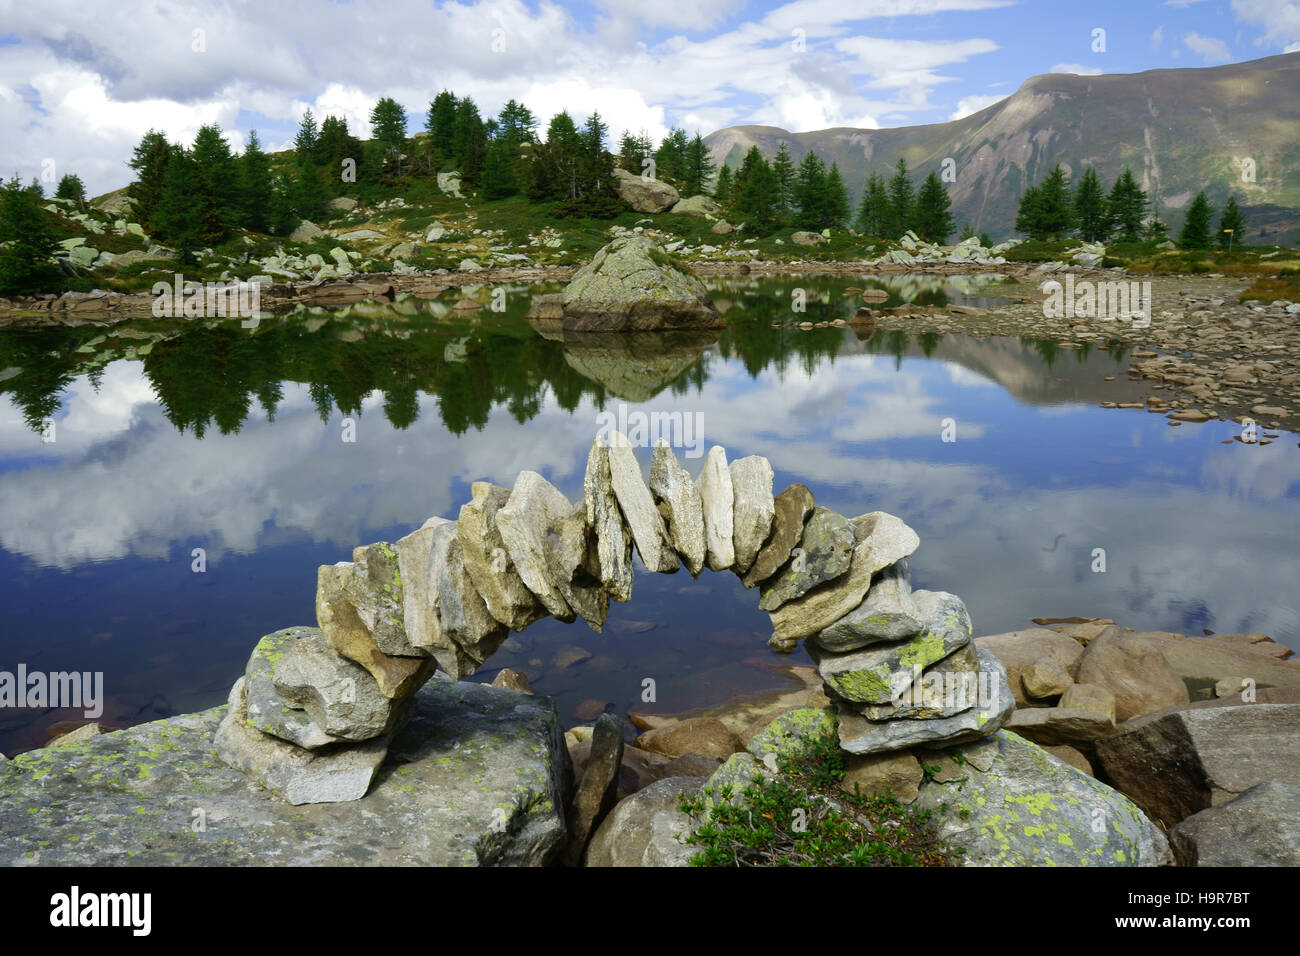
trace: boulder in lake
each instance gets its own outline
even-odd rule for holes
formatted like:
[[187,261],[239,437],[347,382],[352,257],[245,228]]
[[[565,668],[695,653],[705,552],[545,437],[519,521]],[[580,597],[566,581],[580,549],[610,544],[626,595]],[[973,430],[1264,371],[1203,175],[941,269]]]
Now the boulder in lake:
[[565,331],[652,331],[666,329],[705,329],[725,326],[704,285],[686,266],[641,235],[625,235],[617,238],[598,251],[591,261],[577,270],[561,295],[559,324]]

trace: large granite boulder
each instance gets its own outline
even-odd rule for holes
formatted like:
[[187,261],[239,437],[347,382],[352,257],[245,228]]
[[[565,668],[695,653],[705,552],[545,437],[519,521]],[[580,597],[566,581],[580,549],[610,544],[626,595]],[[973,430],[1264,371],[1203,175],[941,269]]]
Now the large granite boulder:
[[1179,865],[1251,867],[1256,866],[1300,866],[1300,787],[1272,781],[1257,784],[1228,802],[1201,811],[1185,819],[1169,831],[1169,841]]
[[680,200],[671,208],[671,212],[677,214],[684,214],[700,216],[717,216],[721,214],[721,208],[715,200],[702,194],[697,194]]
[[963,864],[978,866],[1164,866],[1173,861],[1165,835],[1128,798],[1005,729],[991,738],[998,748],[986,772],[966,761],[967,774],[944,782],[933,780],[922,785],[914,806],[936,811],[939,836],[964,849]]
[[[724,324],[702,282],[691,271],[649,240],[638,235],[627,235],[617,238],[597,252],[590,262],[579,269],[561,295],[559,323],[565,331],[652,331],[664,329],[722,328]],[[546,308],[549,304],[538,298],[536,309]]]
[[313,866],[345,864],[435,866],[488,864],[543,865],[557,862],[566,842],[564,810],[571,787],[571,770],[555,708],[549,700],[482,685],[433,680],[414,696],[410,721],[388,744],[388,758],[379,768],[368,794],[354,802],[292,806],[215,757],[212,741],[227,707],[174,717],[57,748],[32,751],[0,765],[0,865]]
[[1192,708],[1139,718],[1120,725],[1115,734],[1096,741],[1097,764],[1114,785],[1133,799],[1149,815],[1169,828],[1196,812],[1225,803],[1259,783],[1270,780],[1300,787],[1300,705],[1255,703],[1218,707]]
[[614,185],[620,197],[635,211],[645,213],[660,213],[673,207],[681,200],[677,190],[669,184],[655,179],[648,179],[620,168],[616,168]]
[[680,839],[690,831],[691,819],[678,809],[681,794],[695,795],[705,783],[705,777],[666,777],[649,785],[617,804],[597,830],[587,850],[585,865],[591,867],[666,867],[687,866],[697,849]]

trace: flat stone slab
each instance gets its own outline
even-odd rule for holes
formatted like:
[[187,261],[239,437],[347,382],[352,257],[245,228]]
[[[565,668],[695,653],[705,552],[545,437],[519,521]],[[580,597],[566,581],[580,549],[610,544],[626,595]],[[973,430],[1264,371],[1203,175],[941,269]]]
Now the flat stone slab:
[[[217,759],[211,741],[227,707],[178,716],[63,746],[28,752],[0,764],[0,865],[79,866],[154,865],[288,866],[355,865],[476,865],[476,843],[501,865],[545,865],[557,859],[567,841],[563,810],[571,787],[571,768],[555,708],[550,700],[483,685],[432,680],[416,694],[413,718],[395,738],[367,796],[349,803],[291,806]],[[539,795],[532,809],[511,823],[517,803],[528,792]]]

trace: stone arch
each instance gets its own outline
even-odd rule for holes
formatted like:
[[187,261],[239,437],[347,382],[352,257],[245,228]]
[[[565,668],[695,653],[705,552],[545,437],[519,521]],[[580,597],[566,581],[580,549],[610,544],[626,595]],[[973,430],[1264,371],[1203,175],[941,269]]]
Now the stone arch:
[[290,628],[262,638],[230,696],[230,711],[217,734],[217,754],[232,765],[254,774],[294,803],[357,799],[363,795],[414,695],[438,671],[454,681],[468,677],[487,661],[509,635],[548,615],[601,630],[611,601],[626,602],[633,592],[633,547],[652,573],[733,571],[772,618],[774,650],[786,651],[805,639],[837,713],[841,746],[850,753],[867,754],[975,739],[997,732],[1014,705],[1000,662],[971,644],[971,620],[960,598],[946,592],[912,591],[907,560],[920,544],[915,532],[895,516],[877,511],[851,519],[817,506],[809,489],[797,483],[774,496],[772,465],[759,455],[728,462],[722,446],[711,447],[698,480],[693,480],[662,437],[653,446],[647,484],[628,436],[615,430],[594,440],[584,473],[583,500],[575,504],[537,472],[522,471],[511,490],[479,481],[454,520],[435,516],[397,542],[379,542],[354,548],[353,560],[318,568],[316,628]]

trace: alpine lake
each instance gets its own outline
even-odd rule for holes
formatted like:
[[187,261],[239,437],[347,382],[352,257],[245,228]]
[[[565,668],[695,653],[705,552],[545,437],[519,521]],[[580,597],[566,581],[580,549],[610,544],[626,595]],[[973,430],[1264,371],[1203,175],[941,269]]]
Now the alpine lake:
[[[350,559],[354,545],[402,537],[434,514],[454,519],[477,479],[510,487],[521,470],[537,470],[577,502],[592,438],[611,422],[648,441],[661,432],[694,476],[711,445],[724,445],[729,460],[761,453],[775,468],[774,491],[802,481],[824,506],[849,516],[882,509],[903,518],[922,539],[910,562],[914,587],[953,591],[967,603],[979,635],[1032,627],[1032,617],[1098,616],[1141,630],[1267,634],[1299,651],[1300,609],[1293,558],[1300,517],[1300,450],[1293,439],[1243,450],[1231,421],[1169,428],[1163,416],[1099,408],[1100,401],[1133,401],[1124,349],[1060,349],[1050,340],[876,331],[817,324],[853,316],[848,287],[884,289],[883,307],[902,304],[997,306],[1000,290],[994,278],[742,277],[707,281],[728,326],[719,333],[542,336],[525,319],[530,295],[556,286],[510,288],[504,311],[452,309],[464,293],[263,317],[251,330],[238,320],[142,320],[113,324],[0,331],[0,670],[104,672],[103,727],[120,727],[222,704],[260,636],[282,627],[314,624],[316,567]],[[653,575],[640,568],[630,603],[612,605],[603,633],[546,618],[512,637],[473,679],[490,681],[502,666],[524,671],[536,693],[552,696],[565,723],[640,706],[670,714],[790,686],[786,665],[810,663],[802,648],[784,659],[768,648],[769,619],[733,573]],[[84,719],[78,712],[30,708],[0,710],[0,752],[13,756]],[[795,287],[806,290],[806,313],[791,313]],[[655,681],[654,706],[641,701],[645,678]]]

